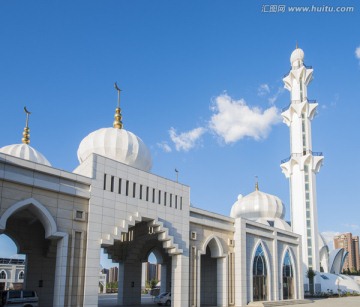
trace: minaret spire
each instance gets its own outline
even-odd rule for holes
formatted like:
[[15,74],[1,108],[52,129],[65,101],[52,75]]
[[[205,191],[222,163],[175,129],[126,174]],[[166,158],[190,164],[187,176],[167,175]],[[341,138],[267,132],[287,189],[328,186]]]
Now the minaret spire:
[[26,114],[26,122],[23,133],[22,143],[27,144],[31,143],[30,142],[30,130],[28,126],[29,120],[29,115],[32,113],[27,110],[26,106],[25,105],[24,110]]
[[118,86],[116,82],[114,83],[114,87],[118,93],[118,96],[117,107],[115,111],[113,126],[115,128],[122,129],[123,125],[122,122],[122,118],[120,104],[120,94],[121,90]]
[[290,56],[291,69],[289,73],[283,80],[285,84],[285,88],[289,90],[291,94],[291,101],[289,106],[283,110],[281,114],[286,124],[290,129],[290,157],[280,162],[282,171],[289,180],[290,184],[291,210],[292,230],[302,236],[303,272],[305,277],[307,269],[312,269],[315,271],[320,271],[319,245],[318,238],[319,234],[318,229],[316,191],[316,174],[320,169],[324,158],[321,152],[314,152],[312,148],[312,142],[311,123],[316,113],[316,109],[318,105],[315,100],[309,100],[307,94],[307,88],[312,79],[313,69],[303,64],[304,56],[304,51],[297,46]]

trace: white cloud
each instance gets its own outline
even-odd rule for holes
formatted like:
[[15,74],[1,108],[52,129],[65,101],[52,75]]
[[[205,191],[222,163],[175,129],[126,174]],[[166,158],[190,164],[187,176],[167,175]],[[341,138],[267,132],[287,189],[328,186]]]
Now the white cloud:
[[171,140],[174,142],[176,150],[179,151],[188,151],[194,147],[195,147],[197,141],[206,131],[206,129],[202,127],[199,127],[192,130],[178,134],[174,128],[170,128],[169,132]]
[[172,151],[171,147],[166,143],[168,142],[163,141],[165,142],[157,143],[157,146],[160,148],[165,152],[168,153],[172,152]]
[[355,52],[356,58],[360,60],[360,46],[356,48]]
[[258,96],[265,96],[265,95],[270,93],[270,88],[268,84],[261,84],[258,89],[257,92],[258,92]]
[[252,108],[247,105],[244,99],[234,100],[226,94],[218,96],[215,100],[215,104],[212,110],[216,113],[212,115],[209,125],[210,129],[223,139],[226,144],[233,143],[245,137],[250,137],[258,140],[266,138],[271,129],[271,126],[280,122],[280,116],[277,108],[273,106],[263,111],[257,107]]
[[269,103],[272,105],[276,102],[279,97],[285,90],[283,87],[279,87],[277,92],[271,97],[268,98]]

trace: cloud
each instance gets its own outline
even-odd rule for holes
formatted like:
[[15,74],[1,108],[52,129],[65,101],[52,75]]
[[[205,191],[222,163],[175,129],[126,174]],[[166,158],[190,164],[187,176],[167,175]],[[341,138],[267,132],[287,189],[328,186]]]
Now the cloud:
[[260,96],[264,96],[270,93],[270,88],[268,84],[261,84],[258,89],[257,92],[259,97]]
[[272,105],[274,104],[282,93],[284,93],[285,89],[283,87],[279,87],[277,92],[271,97],[268,98],[268,102]]
[[168,153],[172,152],[172,151],[171,147],[166,143],[168,142],[162,141],[164,142],[157,143],[157,146],[163,150],[164,152]]
[[356,48],[355,53],[356,58],[360,60],[360,46]]
[[199,127],[192,130],[178,134],[174,128],[170,128],[169,132],[171,140],[172,140],[175,145],[176,150],[179,151],[184,151],[186,152],[195,147],[197,141],[206,131],[206,129],[202,127]]
[[281,118],[278,109],[274,106],[271,107],[263,111],[257,107],[252,108],[247,105],[244,99],[235,100],[226,94],[218,96],[215,100],[215,104],[212,109],[214,112],[210,120],[209,125],[210,130],[222,138],[226,144],[233,143],[246,137],[250,137],[258,140],[266,138],[271,129],[271,126],[280,122]]

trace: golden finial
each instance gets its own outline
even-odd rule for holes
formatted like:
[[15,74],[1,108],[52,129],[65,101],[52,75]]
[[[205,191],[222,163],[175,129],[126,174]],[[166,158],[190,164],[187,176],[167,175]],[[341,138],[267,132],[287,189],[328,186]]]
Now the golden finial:
[[30,142],[30,130],[28,126],[29,119],[29,115],[32,113],[28,111],[25,105],[24,110],[26,114],[26,123],[23,134],[22,143],[27,144],[31,143]]
[[255,191],[259,191],[258,177],[259,176],[255,176],[256,180],[255,185]]
[[121,110],[120,105],[120,94],[121,90],[118,86],[116,82],[114,83],[114,87],[118,93],[118,102],[117,107],[115,111],[113,126],[115,128],[122,129],[123,125],[121,120],[122,120]]

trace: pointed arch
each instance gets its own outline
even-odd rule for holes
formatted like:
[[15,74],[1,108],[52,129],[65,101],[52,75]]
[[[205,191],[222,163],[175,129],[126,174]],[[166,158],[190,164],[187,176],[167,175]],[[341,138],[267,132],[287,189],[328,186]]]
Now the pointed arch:
[[264,280],[265,284],[264,288],[266,292],[265,294],[266,298],[265,300],[271,300],[271,290],[270,292],[271,287],[272,275],[269,257],[269,253],[267,247],[267,245],[260,239],[258,239],[258,240],[254,246],[251,256],[251,264],[249,268],[250,283],[249,288],[250,286],[250,295],[251,301],[254,301],[254,288],[256,289],[254,283],[258,282],[256,279],[254,282],[254,270],[255,258],[259,248],[261,248],[263,256],[263,257],[265,261],[264,266],[265,264],[265,272],[264,270],[265,275],[261,275],[261,276],[265,276]]
[[[281,261],[279,268],[279,277],[281,285],[281,291],[282,299],[295,299],[297,296],[297,291],[294,289],[297,289],[297,274],[296,270],[295,259],[292,251],[289,246],[286,246],[282,254]],[[284,267],[286,262],[290,262],[286,265],[291,266],[288,268]]]
[[7,279],[7,274],[5,270],[1,270],[0,273],[0,279],[3,280]]
[[50,212],[40,202],[33,198],[27,198],[29,199],[22,200],[11,206],[3,213],[0,219],[0,232],[5,232],[7,222],[10,217],[21,210],[28,209],[40,220],[45,230],[45,238],[59,238],[64,236],[64,234],[58,232],[57,229],[56,223]]
[[24,272],[22,269],[18,274],[18,280],[23,280],[25,275],[24,276]]
[[203,244],[201,249],[199,249],[199,253],[203,255],[206,254],[206,249],[208,245],[209,247],[211,252],[211,256],[212,258],[216,258],[225,257],[224,252],[224,248],[223,250],[222,244],[220,240],[217,236],[213,235],[209,235],[211,236],[207,237]]

